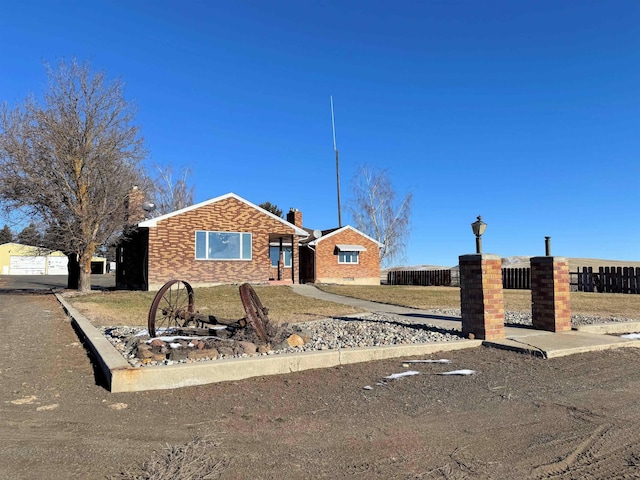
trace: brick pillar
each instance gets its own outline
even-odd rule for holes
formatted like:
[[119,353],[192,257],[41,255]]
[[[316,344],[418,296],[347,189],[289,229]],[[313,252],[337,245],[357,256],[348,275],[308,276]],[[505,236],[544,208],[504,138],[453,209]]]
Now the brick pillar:
[[500,256],[491,254],[460,255],[459,259],[461,294],[462,330],[464,336],[471,334],[476,338],[491,340],[505,338],[504,323],[504,307],[502,277],[502,264]]
[[555,332],[567,331],[571,330],[570,293],[570,283],[568,262],[566,258],[560,257],[545,256],[545,257],[531,257],[531,287],[533,328]]

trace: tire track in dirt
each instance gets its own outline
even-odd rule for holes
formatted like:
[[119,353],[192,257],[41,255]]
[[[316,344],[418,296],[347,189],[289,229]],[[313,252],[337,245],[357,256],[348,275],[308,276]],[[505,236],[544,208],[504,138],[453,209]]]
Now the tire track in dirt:
[[591,478],[595,479],[606,478],[640,478],[640,441],[637,436],[636,428],[632,425],[609,423],[597,426],[589,436],[578,443],[572,451],[567,455],[555,462],[536,467],[532,472],[532,478]]
[[589,437],[581,442],[566,456],[560,460],[549,464],[539,466],[533,469],[533,474],[534,478],[553,478],[553,477],[564,473],[593,447],[599,438],[600,438],[612,427],[607,425],[599,425]]

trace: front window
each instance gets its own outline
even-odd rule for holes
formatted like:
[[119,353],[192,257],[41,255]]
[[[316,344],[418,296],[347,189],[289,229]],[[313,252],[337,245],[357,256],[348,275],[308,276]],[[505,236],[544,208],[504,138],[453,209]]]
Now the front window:
[[196,231],[196,259],[207,260],[252,260],[252,233],[225,232],[205,231]]
[[342,264],[359,264],[359,251],[338,251],[338,262]]
[[[283,254],[284,266],[288,268],[292,267],[292,248],[289,246],[283,246],[282,248]],[[271,266],[275,267],[279,266],[278,265],[280,250],[280,246],[271,246],[269,251],[271,262]]]

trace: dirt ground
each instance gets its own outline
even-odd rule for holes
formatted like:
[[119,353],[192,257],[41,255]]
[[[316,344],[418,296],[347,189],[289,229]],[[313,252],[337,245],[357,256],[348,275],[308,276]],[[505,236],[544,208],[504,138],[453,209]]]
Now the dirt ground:
[[[97,382],[91,362],[54,297],[47,294],[0,292],[0,321],[3,329],[0,355],[0,479],[34,479],[105,478],[140,463],[165,446],[184,444],[199,436],[215,441],[209,453],[222,464],[220,479],[376,478],[397,479],[640,478],[640,368],[640,350],[631,348],[545,360],[482,347],[432,356],[453,360],[451,365],[421,364],[414,367],[423,374],[377,384],[384,376],[404,371],[400,360],[391,360],[167,391],[111,394]],[[453,368],[477,370],[469,377],[433,375]]]

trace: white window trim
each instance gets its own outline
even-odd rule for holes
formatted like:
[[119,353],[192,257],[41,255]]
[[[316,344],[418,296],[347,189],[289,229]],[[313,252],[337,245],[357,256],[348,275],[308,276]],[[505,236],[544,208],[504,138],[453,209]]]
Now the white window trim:
[[[253,247],[253,234],[249,232],[214,231],[204,230],[196,230],[194,234],[194,257],[196,261],[237,261],[248,262],[253,261],[252,253]],[[208,256],[209,246],[209,233],[219,233],[236,234],[240,235],[240,258],[197,258],[197,234],[201,232],[205,233],[205,251]],[[249,258],[242,258],[243,254],[243,245],[242,236],[245,235],[250,235],[251,250],[249,253]]]
[[[356,265],[359,264],[360,254],[359,256],[359,251],[339,251],[338,256],[338,264],[352,265]],[[353,262],[354,261],[341,261],[340,258],[340,254],[344,254],[345,253],[352,253],[351,258],[355,257],[357,261]]]

